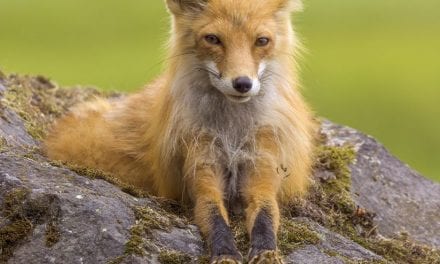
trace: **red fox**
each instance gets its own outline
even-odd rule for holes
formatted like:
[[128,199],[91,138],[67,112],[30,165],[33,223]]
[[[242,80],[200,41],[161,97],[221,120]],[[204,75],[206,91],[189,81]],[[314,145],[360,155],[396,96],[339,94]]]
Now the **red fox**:
[[228,220],[228,215],[243,207],[250,239],[249,263],[283,263],[277,248],[277,233],[280,219],[279,204],[305,192],[309,182],[316,127],[312,113],[300,94],[297,81],[296,60],[299,43],[291,25],[290,14],[302,6],[299,0],[166,0],[172,19],[172,31],[169,43],[169,57],[164,74],[140,92],[123,98],[112,100],[101,99],[79,105],[54,125],[45,142],[45,148],[49,158],[100,169],[112,173],[125,182],[142,188],[155,195],[190,203],[194,208],[194,218],[208,242],[212,263],[242,263],[242,257],[235,244]]

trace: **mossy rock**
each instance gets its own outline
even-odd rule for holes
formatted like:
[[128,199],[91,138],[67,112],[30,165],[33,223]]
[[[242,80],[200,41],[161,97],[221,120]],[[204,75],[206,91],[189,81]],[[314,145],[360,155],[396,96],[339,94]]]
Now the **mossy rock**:
[[105,97],[108,96],[115,96],[115,93],[104,93],[92,88],[82,89],[75,88],[69,89],[62,89],[57,84],[42,76],[33,77],[29,76],[10,75],[3,77],[4,86],[7,88],[1,97],[1,105],[9,108],[15,111],[21,117],[28,132],[33,138],[39,140],[43,138],[51,123],[57,118],[67,111],[72,106],[82,101],[91,99],[97,96]]
[[[64,89],[43,77],[33,77],[2,74],[0,78],[0,119],[0,157],[0,200],[2,204],[0,223],[1,262],[8,261],[12,263],[44,263],[51,259],[58,263],[103,263],[149,263],[154,261],[164,263],[209,263],[208,253],[196,228],[191,225],[191,211],[177,204],[155,197],[121,182],[107,173],[70,164],[49,161],[43,156],[38,144],[53,121],[67,111],[70,106],[97,96],[114,96],[91,89]],[[286,263],[300,263],[317,260],[321,258],[337,260],[346,263],[436,263],[440,258],[438,248],[440,244],[438,236],[432,235],[440,229],[438,223],[429,219],[439,219],[439,213],[431,208],[438,208],[440,199],[440,187],[417,174],[393,157],[375,140],[354,130],[323,121],[322,126],[323,140],[317,151],[314,182],[307,197],[294,201],[282,210],[283,214],[279,236],[279,247],[286,258]],[[238,246],[245,257],[249,248],[249,240],[241,217],[232,218],[232,226]],[[14,141],[25,135],[33,137],[25,149],[19,151]],[[417,212],[406,207],[412,200],[417,206]],[[8,123],[11,112],[17,115],[13,123]],[[314,260],[307,252],[316,252],[320,255]],[[194,245],[178,246],[197,239]],[[396,199],[386,199],[388,193],[392,193]],[[398,235],[403,226],[409,232]],[[394,228],[387,230],[383,223]],[[161,234],[169,234],[166,241]],[[169,243],[170,238],[180,243]],[[422,246],[419,242],[426,242],[428,246]],[[14,131],[9,135],[3,131]],[[381,202],[377,195],[386,202]]]
[[284,255],[287,255],[291,252],[306,245],[315,245],[319,243],[321,239],[318,233],[311,228],[305,223],[299,222],[284,218],[282,219],[280,231],[278,238],[279,240],[279,248]]
[[15,248],[25,241],[32,232],[36,225],[43,224],[47,224],[46,237],[46,242],[47,246],[52,246],[59,241],[58,223],[59,211],[57,205],[52,196],[39,196],[31,197],[31,192],[28,188],[18,187],[7,192],[3,198],[3,203],[1,207],[1,213],[6,220],[6,224],[0,226],[0,247],[1,249],[0,260],[5,261],[12,255]]

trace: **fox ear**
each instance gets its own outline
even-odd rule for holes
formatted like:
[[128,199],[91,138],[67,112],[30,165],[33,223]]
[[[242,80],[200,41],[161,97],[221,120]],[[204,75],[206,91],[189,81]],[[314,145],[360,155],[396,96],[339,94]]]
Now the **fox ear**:
[[191,13],[197,13],[202,11],[206,5],[209,0],[166,0],[167,6],[171,13],[175,15],[179,15]]
[[291,12],[299,12],[303,10],[303,5],[302,0],[281,0],[280,3],[280,9],[284,11]]

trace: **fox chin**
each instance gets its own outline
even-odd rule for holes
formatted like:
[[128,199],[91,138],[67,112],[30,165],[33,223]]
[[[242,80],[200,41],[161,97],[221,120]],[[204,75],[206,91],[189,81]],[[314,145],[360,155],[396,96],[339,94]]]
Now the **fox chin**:
[[296,67],[299,44],[290,20],[291,13],[301,9],[300,0],[166,0],[171,17],[172,30],[169,43],[167,64],[163,74],[139,92],[122,98],[110,100],[98,99],[75,106],[63,117],[55,122],[43,144],[49,158],[110,172],[124,182],[145,190],[154,195],[177,200],[191,205],[194,209],[194,219],[208,242],[212,263],[242,263],[243,259],[236,246],[229,224],[229,216],[234,212],[244,212],[250,240],[248,263],[283,263],[277,247],[277,235],[279,226],[281,205],[306,192],[312,164],[316,126],[312,113],[300,94]]

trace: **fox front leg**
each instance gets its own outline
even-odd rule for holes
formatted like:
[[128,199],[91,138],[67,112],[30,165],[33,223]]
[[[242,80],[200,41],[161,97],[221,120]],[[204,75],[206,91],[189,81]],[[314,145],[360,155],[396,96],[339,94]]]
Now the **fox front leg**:
[[255,172],[251,174],[244,188],[244,194],[247,204],[246,217],[248,233],[250,238],[249,264],[280,264],[284,262],[278,252],[277,245],[277,233],[279,225],[280,214],[277,199],[277,195],[281,179],[277,178],[276,170],[267,160],[256,163]]
[[276,194],[268,193],[265,195],[260,191],[254,195],[248,195],[250,202],[247,209],[247,223],[251,246],[249,252],[249,264],[278,264],[283,263],[282,259],[279,255],[277,247],[277,234],[279,223],[279,210],[276,198]]
[[202,232],[207,239],[211,254],[211,264],[242,264],[242,257],[237,248],[234,239],[234,237],[228,224],[228,217],[223,200],[223,189],[221,180],[215,175],[214,171],[208,168],[197,169],[193,184],[193,191],[195,203],[195,207],[194,211],[196,224],[199,226]]
[[251,247],[249,253],[249,264],[276,264],[283,263],[282,259],[278,252],[277,247],[276,230],[273,222],[277,217],[273,216],[268,209],[263,208],[259,212],[255,219],[254,225],[252,226],[252,230],[250,233],[251,243]]

